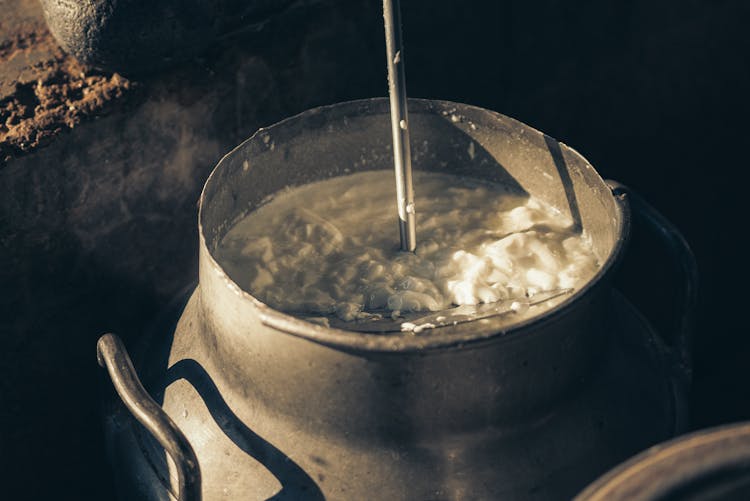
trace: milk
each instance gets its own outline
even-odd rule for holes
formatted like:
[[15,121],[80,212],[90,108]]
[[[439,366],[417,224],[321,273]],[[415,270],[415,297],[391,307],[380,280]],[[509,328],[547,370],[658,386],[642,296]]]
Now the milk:
[[414,172],[417,212],[417,248],[415,253],[399,252],[392,170],[359,173],[287,189],[275,195],[269,202],[238,221],[221,240],[216,251],[217,260],[240,287],[275,309],[304,316],[335,315],[346,322],[388,312],[436,311],[458,305],[484,303],[531,296],[537,292],[561,288],[575,288],[593,276],[599,266],[587,234],[576,229],[571,219],[539,200],[501,185],[443,174]]

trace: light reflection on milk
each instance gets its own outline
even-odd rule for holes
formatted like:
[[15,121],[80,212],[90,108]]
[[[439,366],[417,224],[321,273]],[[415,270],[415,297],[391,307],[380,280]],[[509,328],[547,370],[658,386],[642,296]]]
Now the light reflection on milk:
[[272,201],[247,215],[229,230],[217,248],[218,261],[237,284],[265,303],[278,310],[308,315],[333,314],[346,321],[367,317],[372,310],[413,311],[436,311],[456,305],[485,303],[531,295],[539,291],[574,287],[592,277],[598,267],[588,236],[574,230],[573,221],[535,199],[510,191],[503,186],[441,174],[415,172],[418,247],[415,254],[399,252],[392,170],[362,172],[280,192]]

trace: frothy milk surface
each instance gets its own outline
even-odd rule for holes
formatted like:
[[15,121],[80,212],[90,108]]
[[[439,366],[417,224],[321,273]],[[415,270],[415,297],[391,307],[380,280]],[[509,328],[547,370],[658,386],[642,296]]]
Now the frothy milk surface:
[[221,240],[216,251],[217,260],[238,285],[276,310],[309,316],[333,314],[344,320],[363,318],[374,310],[408,311],[436,311],[458,305],[483,303],[530,296],[539,291],[577,287],[595,274],[599,266],[587,235],[575,229],[572,220],[536,199],[499,185],[442,174],[414,171],[415,202],[417,213],[417,248],[415,254],[400,252],[395,204],[395,183],[392,171],[386,170],[353,174],[282,191],[269,202],[238,221]]

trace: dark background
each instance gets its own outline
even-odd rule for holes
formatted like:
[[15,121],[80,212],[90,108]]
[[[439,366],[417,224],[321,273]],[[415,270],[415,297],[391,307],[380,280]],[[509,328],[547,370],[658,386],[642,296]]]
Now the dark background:
[[[746,195],[748,91],[750,86],[749,2],[696,0],[534,1],[404,0],[402,5],[409,96],[466,102],[504,113],[543,131],[582,152],[603,176],[629,184],[681,229],[696,254],[701,280],[694,349],[695,374],[690,425],[699,428],[750,418],[750,338],[746,324],[748,281]],[[120,268],[109,269],[96,254],[83,257],[77,243],[64,234],[50,237],[51,246],[25,245],[19,273],[1,285],[6,312],[2,350],[9,368],[1,376],[4,436],[0,436],[0,498],[17,499],[110,499],[111,485],[102,444],[97,402],[102,375],[94,360],[94,341],[101,332],[115,328],[130,342],[177,288],[145,289]],[[258,74],[240,72],[243,61],[262,58],[268,70],[248,101],[257,100],[248,118],[227,128],[217,122],[205,127],[220,138],[204,163],[203,176],[226,151],[258,128],[312,106],[387,93],[381,9],[379,2],[354,0],[313,4],[305,14],[281,18],[259,32],[228,38],[190,61],[151,75],[134,76],[147,100],[170,94],[183,103],[212,92],[212,85],[239,86]],[[632,300],[665,331],[672,313],[671,299],[680,282],[646,236],[638,236],[628,256],[622,283]],[[194,278],[194,259],[181,260],[178,272],[169,267],[171,238],[190,249],[199,180],[181,209],[188,215],[151,237],[153,245],[110,239],[101,248],[120,254],[122,263],[142,254],[152,256],[153,281],[188,282]],[[56,140],[68,142],[76,130]],[[226,56],[240,46],[239,56]]]

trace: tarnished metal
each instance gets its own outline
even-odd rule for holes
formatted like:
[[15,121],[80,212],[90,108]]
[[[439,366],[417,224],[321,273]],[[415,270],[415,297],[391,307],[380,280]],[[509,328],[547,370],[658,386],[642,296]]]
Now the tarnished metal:
[[168,453],[174,462],[178,475],[177,496],[178,501],[201,501],[201,479],[199,465],[193,448],[171,419],[148,394],[141,384],[122,341],[115,335],[110,333],[102,336],[97,343],[97,358],[100,365],[107,370],[114,386],[122,401],[135,418],[145,427]]
[[416,214],[412,176],[411,153],[405,73],[405,58],[402,39],[399,0],[383,0],[383,12],[385,32],[388,78],[395,179],[396,177],[397,209],[401,250],[411,252],[416,250]]
[[[223,158],[206,183],[199,208],[200,280],[177,324],[145,339],[143,349],[144,382],[195,448],[201,466],[204,499],[471,499],[538,500],[569,499],[602,471],[642,449],[676,434],[684,427],[684,367],[666,345],[610,283],[628,234],[630,215],[627,197],[617,196],[580,154],[535,130],[503,115],[471,106],[437,101],[410,100],[414,168],[455,174],[505,183],[511,189],[536,196],[567,214],[589,233],[602,269],[575,293],[554,299],[552,308],[443,327],[424,334],[366,334],[316,325],[272,309],[237,286],[214,259],[214,248],[231,224],[280,189],[358,171],[389,167],[388,100],[377,98],[311,110],[261,131]],[[141,499],[159,499],[175,481],[159,446],[124,413],[113,410],[108,421],[109,440],[123,495]]]
[[653,447],[641,453],[604,475],[576,497],[575,501],[743,501],[750,499],[750,423],[744,422],[695,432]]
[[520,311],[524,311],[531,306],[540,304],[563,295],[572,293],[573,289],[554,289],[554,290],[539,292],[527,298],[509,299],[497,301],[492,303],[468,304],[428,313],[423,312],[413,312],[400,315],[394,318],[387,316],[384,309],[382,318],[370,319],[359,321],[345,321],[333,316],[327,319],[331,327],[366,333],[375,333],[412,332],[416,334],[427,330],[457,325],[461,323],[474,321],[507,315],[512,315]]

